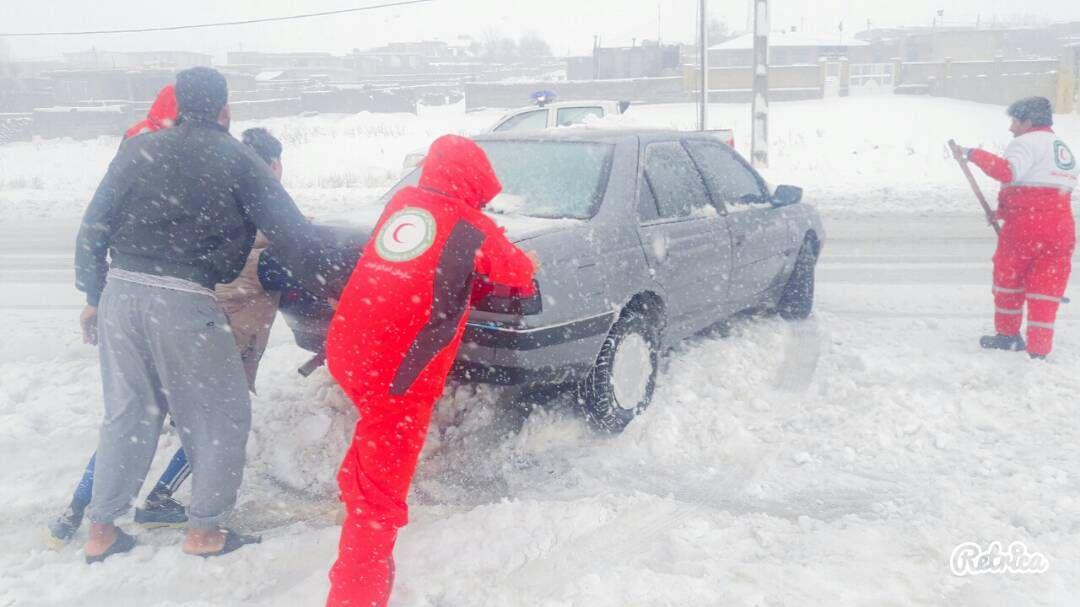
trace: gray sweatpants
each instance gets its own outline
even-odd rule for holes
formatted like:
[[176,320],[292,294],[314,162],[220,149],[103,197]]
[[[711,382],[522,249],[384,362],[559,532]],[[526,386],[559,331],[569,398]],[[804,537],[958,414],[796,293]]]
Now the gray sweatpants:
[[129,512],[148,471],[156,449],[166,411],[171,413],[192,469],[192,498],[187,510],[190,527],[214,528],[234,507],[244,468],[246,443],[252,419],[248,388],[237,345],[229,330],[227,320],[212,296],[141,285],[119,280],[109,280],[100,300],[98,311],[99,350],[104,393],[105,414],[99,437],[92,500],[87,513],[93,522],[110,523]]

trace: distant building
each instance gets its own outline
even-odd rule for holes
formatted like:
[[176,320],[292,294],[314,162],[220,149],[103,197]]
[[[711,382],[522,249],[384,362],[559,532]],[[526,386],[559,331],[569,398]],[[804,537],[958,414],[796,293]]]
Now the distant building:
[[377,54],[402,54],[417,55],[431,59],[438,58],[449,58],[456,57],[461,49],[451,47],[448,43],[441,41],[420,41],[418,42],[397,42],[370,49],[370,53]]
[[1056,57],[1067,45],[1080,41],[1080,23],[1068,23],[1042,27],[931,27],[874,29],[858,34],[859,38],[872,44],[880,55],[911,62],[942,61],[948,58],[955,61],[988,60],[998,57],[1009,59],[1022,59]]
[[421,73],[427,71],[430,62],[430,58],[420,54],[406,50],[394,51],[376,51],[358,51],[345,57],[346,66],[359,76],[367,76]]
[[595,61],[593,57],[571,57],[566,59],[567,80],[575,81],[592,80],[596,78],[595,69]]
[[13,77],[23,79],[35,78],[46,72],[64,69],[68,67],[67,63],[57,60],[25,60],[11,62],[11,70]]
[[346,60],[342,57],[323,52],[270,53],[247,51],[234,51],[227,53],[227,64],[232,65],[246,65],[259,66],[259,71],[286,68],[344,69]]
[[207,54],[182,51],[116,52],[92,49],[87,51],[64,53],[66,67],[77,69],[127,69],[166,68],[178,70],[196,66],[212,66],[212,56]]
[[[455,64],[462,62],[474,63],[468,45],[461,44],[453,45],[443,41],[430,40],[414,42],[396,42],[364,51],[356,50],[345,58],[350,68],[360,75],[368,76],[424,73],[446,71],[456,71]],[[469,71],[469,68],[462,67],[462,71]]]
[[566,60],[567,79],[572,80],[613,79],[622,79],[679,75],[681,67],[681,45],[662,45],[646,42],[641,45],[629,47],[598,47],[594,49],[592,57],[574,57]]
[[[836,59],[845,57],[853,61],[867,61],[871,53],[870,44],[840,32],[832,35],[823,35],[805,32],[780,31],[769,34],[769,64],[774,65],[815,65],[822,59]],[[753,65],[753,48],[754,38],[752,34],[746,34],[716,45],[709,47],[709,59],[710,67],[743,67]]]

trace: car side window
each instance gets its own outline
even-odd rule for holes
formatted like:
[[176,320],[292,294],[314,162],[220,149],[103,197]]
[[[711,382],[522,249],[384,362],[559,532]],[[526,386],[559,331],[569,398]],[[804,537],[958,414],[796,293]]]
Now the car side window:
[[547,109],[541,109],[525,112],[512,116],[496,127],[494,130],[500,132],[514,130],[541,130],[547,128]]
[[557,126],[568,126],[583,123],[590,117],[600,118],[603,117],[603,111],[601,107],[590,106],[586,107],[575,107],[561,108],[557,110]]
[[645,157],[645,174],[647,183],[652,186],[652,194],[655,196],[660,217],[667,218],[687,217],[712,208],[705,185],[699,172],[682,146],[677,142],[663,142],[647,145]]
[[708,142],[690,140],[686,144],[701,171],[710,192],[717,203],[722,204],[729,212],[749,209],[768,202],[769,198],[755,174],[728,149],[721,145]]
[[657,201],[647,177],[643,175],[639,182],[638,207],[637,205],[639,222],[646,222],[653,221],[659,218],[659,213],[657,205]]

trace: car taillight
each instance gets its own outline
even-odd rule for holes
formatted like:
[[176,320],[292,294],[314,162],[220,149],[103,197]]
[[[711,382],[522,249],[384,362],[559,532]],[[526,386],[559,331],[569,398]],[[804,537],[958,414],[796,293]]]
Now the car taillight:
[[538,284],[534,279],[531,292],[520,288],[488,283],[478,284],[476,290],[478,297],[473,308],[481,311],[519,315],[533,315],[540,314],[542,310],[542,302]]
[[726,143],[730,148],[734,149],[735,143],[734,139],[732,138],[731,138],[726,141]]

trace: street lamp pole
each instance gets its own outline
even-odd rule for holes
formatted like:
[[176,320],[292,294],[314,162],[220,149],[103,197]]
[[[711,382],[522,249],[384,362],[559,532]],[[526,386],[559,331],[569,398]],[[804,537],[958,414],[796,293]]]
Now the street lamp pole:
[[706,130],[707,126],[708,84],[708,63],[707,18],[707,0],[699,0],[699,40],[700,62],[699,101],[698,130],[702,131]]

